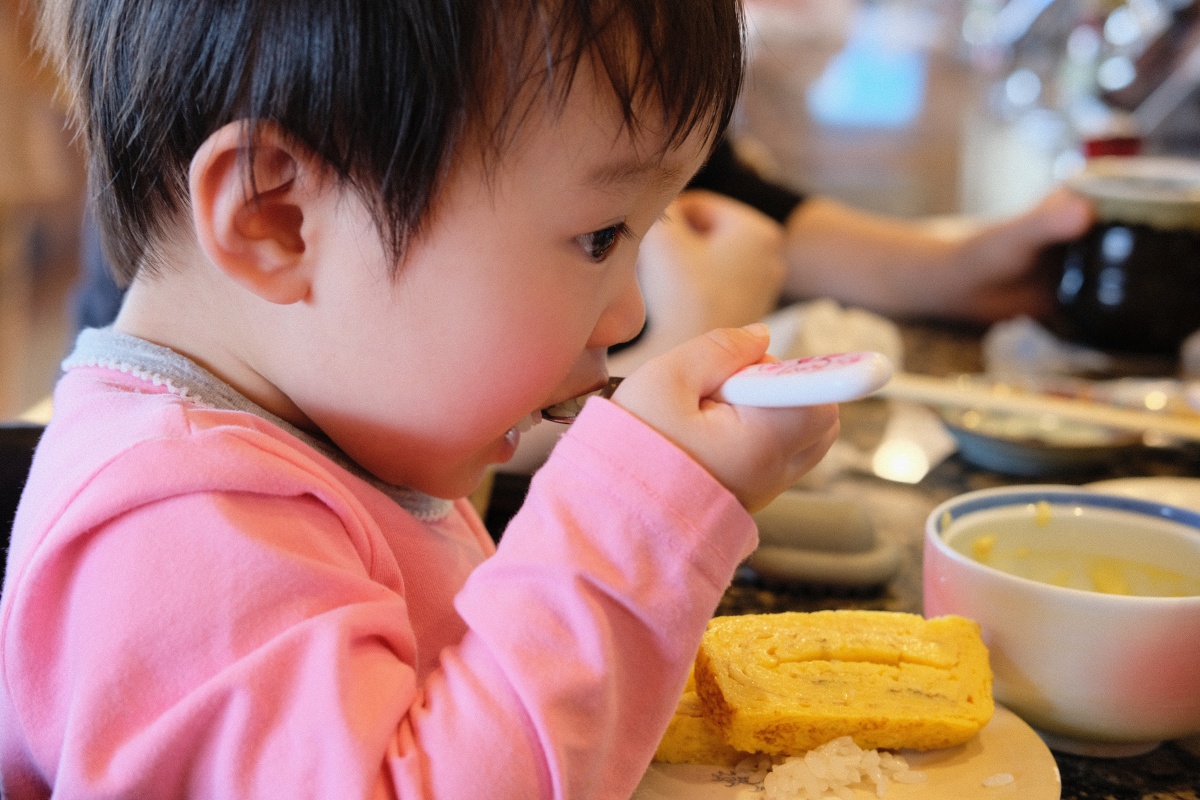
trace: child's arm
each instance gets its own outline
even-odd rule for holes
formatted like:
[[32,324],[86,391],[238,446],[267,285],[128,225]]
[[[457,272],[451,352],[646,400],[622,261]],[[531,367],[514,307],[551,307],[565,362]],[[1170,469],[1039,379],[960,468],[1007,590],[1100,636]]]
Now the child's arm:
[[459,519],[424,527],[398,509],[389,518],[299,457],[236,428],[222,446],[223,430],[139,445],[137,454],[107,462],[50,535],[14,573],[13,609],[3,633],[11,707],[0,697],[0,765],[11,796],[22,782],[49,782],[65,798],[110,793],[141,798],[199,795],[253,797],[429,796],[507,798],[628,796],[646,765],[678,695],[696,643],[735,567],[754,544],[754,524],[742,508],[689,457],[612,404],[602,404],[581,418],[547,467],[498,553],[461,583],[480,555]]
[[644,771],[676,705],[702,633],[736,568],[757,543],[756,526],[734,498],[691,458],[613,403],[593,399],[533,479],[527,500],[504,533],[497,554],[475,571],[455,604],[475,635],[485,642],[528,709],[534,709],[529,733],[536,735],[556,797],[628,797]]

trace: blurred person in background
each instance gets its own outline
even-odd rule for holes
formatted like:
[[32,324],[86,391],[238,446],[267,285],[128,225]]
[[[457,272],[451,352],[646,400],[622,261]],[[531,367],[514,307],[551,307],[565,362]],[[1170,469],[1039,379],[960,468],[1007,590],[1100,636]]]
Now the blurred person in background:
[[641,253],[641,272],[649,319],[641,342],[667,348],[676,336],[687,336],[754,315],[755,320],[788,301],[826,297],[896,318],[937,318],[989,323],[1024,314],[1039,317],[1051,311],[1052,283],[1037,267],[1038,255],[1046,246],[1082,235],[1092,221],[1089,201],[1062,187],[1022,214],[968,228],[948,237],[925,222],[866,212],[825,196],[807,196],[761,177],[725,142],[648,236]]

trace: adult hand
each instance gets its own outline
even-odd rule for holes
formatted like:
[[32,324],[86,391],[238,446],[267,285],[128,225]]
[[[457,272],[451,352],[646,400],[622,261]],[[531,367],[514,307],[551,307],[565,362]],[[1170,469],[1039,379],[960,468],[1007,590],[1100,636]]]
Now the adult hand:
[[711,399],[711,395],[732,373],[764,359],[770,335],[762,324],[742,328],[722,328],[693,339],[642,366],[623,382],[611,399],[660,432],[704,466],[751,512],[757,511],[816,465],[836,439],[840,426],[836,404],[797,408],[761,408],[733,405]]
[[983,321],[1003,320],[1021,314],[1040,317],[1052,311],[1052,284],[1055,276],[1046,274],[1038,269],[1038,257],[1047,246],[1076,238],[1085,232],[1093,220],[1093,208],[1084,198],[1063,187],[1051,193],[1032,209],[1023,214],[987,227],[961,241],[950,262],[947,275],[957,275],[962,287],[961,309],[964,316]]
[[777,307],[786,271],[782,248],[782,227],[758,210],[725,196],[701,190],[685,191],[643,239],[639,257],[639,281],[647,307],[648,327],[642,344],[648,358],[714,328],[743,326],[759,320]]

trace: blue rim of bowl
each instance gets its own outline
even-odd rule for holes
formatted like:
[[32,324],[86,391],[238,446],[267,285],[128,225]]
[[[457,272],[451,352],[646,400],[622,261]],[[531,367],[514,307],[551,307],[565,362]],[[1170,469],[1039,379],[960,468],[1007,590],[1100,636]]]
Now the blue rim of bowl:
[[1044,501],[1059,505],[1077,504],[1142,514],[1183,524],[1200,532],[1200,513],[1184,508],[1160,502],[1077,489],[1044,486],[1027,488],[1017,491],[1009,489],[986,489],[968,493],[946,501],[930,514],[935,516],[936,531],[939,537],[946,532],[946,512],[950,514],[949,523],[968,514],[999,507],[1033,504]]
[[[938,505],[930,514],[929,520],[934,524],[933,538],[948,557],[982,571],[1005,576],[1020,583],[1036,585],[1042,591],[1088,596],[1094,602],[1146,603],[1153,604],[1200,601],[1200,596],[1178,597],[1111,595],[1045,583],[1009,573],[979,562],[956,550],[947,543],[944,536],[949,524],[969,513],[1011,506],[1035,504],[1042,501],[1057,505],[1081,504],[1099,508],[1135,513],[1182,525],[1191,529],[1191,534],[1200,537],[1200,512],[1159,502],[1085,490],[1070,486],[1048,484],[1027,486],[1017,490],[1011,487],[1001,487],[972,491],[949,499]],[[926,539],[932,533],[927,522]]]

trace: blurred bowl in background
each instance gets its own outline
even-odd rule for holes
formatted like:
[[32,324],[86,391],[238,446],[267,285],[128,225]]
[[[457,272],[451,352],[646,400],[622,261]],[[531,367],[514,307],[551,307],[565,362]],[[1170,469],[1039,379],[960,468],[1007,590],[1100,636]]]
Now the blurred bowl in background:
[[[971,407],[943,407],[938,410],[940,419],[957,443],[960,455],[972,464],[1007,475],[1030,478],[1084,474],[1112,464],[1114,460],[1133,449],[1143,447],[1143,434],[1045,413],[1010,412]],[[958,385],[1002,396],[1039,395],[1107,403],[1094,382],[1056,376],[1010,376],[958,375]]]
[[927,520],[924,551],[924,614],[958,614],[978,621],[990,652],[996,700],[1036,727],[1053,749],[1095,756],[1120,756],[1146,752],[1162,741],[1200,733],[1200,513],[1155,502],[1066,486],[1034,485],[976,491],[957,496],[936,507]]
[[1068,184],[1094,202],[1097,221],[1081,239],[1048,249],[1044,255],[1058,275],[1058,322],[1064,335],[1104,349],[1142,353],[1177,353],[1181,342],[1200,326],[1200,217],[1200,160],[1173,157],[1115,156],[1092,159]]
[[1142,446],[1142,435],[1048,415],[1009,414],[971,409],[943,409],[940,413],[943,422],[957,442],[959,452],[964,459],[978,466],[1009,475],[1024,477],[1039,477],[1087,472],[1110,464],[1123,453]]

